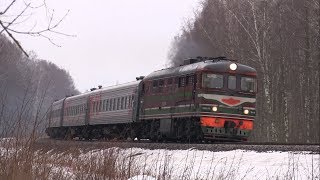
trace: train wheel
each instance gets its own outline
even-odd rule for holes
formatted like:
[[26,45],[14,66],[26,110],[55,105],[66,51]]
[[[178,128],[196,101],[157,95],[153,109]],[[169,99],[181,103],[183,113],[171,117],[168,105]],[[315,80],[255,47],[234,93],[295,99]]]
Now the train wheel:
[[64,139],[67,140],[72,140],[73,139],[72,135],[72,131],[71,128],[68,128],[66,131],[65,136],[64,134]]

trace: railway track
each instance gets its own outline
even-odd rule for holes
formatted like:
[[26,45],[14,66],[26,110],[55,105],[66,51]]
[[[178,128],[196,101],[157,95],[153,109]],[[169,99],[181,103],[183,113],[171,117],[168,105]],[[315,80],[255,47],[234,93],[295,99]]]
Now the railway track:
[[194,144],[172,143],[155,143],[147,141],[134,142],[126,141],[85,141],[75,140],[71,141],[63,140],[55,140],[47,138],[43,138],[36,141],[34,145],[35,148],[44,149],[59,149],[80,148],[84,150],[101,149],[109,148],[113,147],[126,148],[132,148],[155,149],[182,150],[192,149],[212,151],[229,151],[238,149],[262,152],[275,151],[283,151],[285,152],[290,151],[294,152],[303,151],[307,151],[316,154],[320,154],[320,144],[311,144],[293,143],[289,144],[273,143],[269,142],[265,143],[257,143],[253,142],[239,143],[229,143],[223,142],[224,143],[201,144]]

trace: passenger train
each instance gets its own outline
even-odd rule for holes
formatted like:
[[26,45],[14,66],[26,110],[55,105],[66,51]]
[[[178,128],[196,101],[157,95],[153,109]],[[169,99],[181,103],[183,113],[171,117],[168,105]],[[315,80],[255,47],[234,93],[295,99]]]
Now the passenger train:
[[183,65],[156,71],[146,76],[137,77],[136,81],[124,84],[108,87],[92,88],[90,92],[65,98],[54,102],[47,117],[49,122],[46,132],[51,138],[58,138],[71,139],[75,138],[84,139],[147,139],[158,142],[163,141],[190,142],[235,141],[246,141],[252,132],[254,124],[257,84],[256,80],[257,74],[255,69],[224,57],[211,58],[197,57],[199,58],[185,60]]

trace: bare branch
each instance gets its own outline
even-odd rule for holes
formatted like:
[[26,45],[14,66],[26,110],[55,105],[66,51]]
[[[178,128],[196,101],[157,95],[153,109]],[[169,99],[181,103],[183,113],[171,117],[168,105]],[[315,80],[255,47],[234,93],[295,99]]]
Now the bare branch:
[[17,0],[13,0],[6,9],[2,12],[0,12],[0,15],[2,15],[6,13],[15,2]]
[[4,32],[3,31],[7,30],[10,25],[14,22],[28,9],[30,5],[30,2],[23,10],[23,11],[14,18],[7,26],[3,27],[3,29],[4,30],[0,31],[0,34]]
[[8,31],[1,21],[0,20],[0,24],[4,29],[9,36],[15,43],[22,52],[28,57],[29,57],[29,56],[25,50],[23,49],[18,40],[16,40],[12,34]]
[[[28,54],[22,49],[22,48],[19,42],[14,38],[14,34],[23,34],[25,35],[41,37],[46,39],[52,44],[58,47],[62,47],[60,45],[56,44],[47,32],[54,34],[72,37],[76,36],[57,31],[58,26],[59,26],[66,17],[70,11],[70,10],[67,11],[61,19],[56,19],[59,21],[54,22],[54,10],[50,11],[49,11],[45,0],[42,1],[44,2],[40,5],[35,5],[24,0],[22,0],[25,5],[25,6],[22,11],[18,14],[14,16],[8,16],[4,13],[8,12],[8,9],[13,5],[16,0],[13,0],[10,4],[6,9],[6,10],[0,13],[2,19],[0,19],[2,30],[0,27],[0,35],[4,32],[6,32],[9,36],[26,55]],[[28,9],[37,9],[39,8],[45,8],[46,18],[48,22],[47,27],[39,28],[36,29],[37,23],[36,23],[28,30],[24,30],[13,27],[13,25],[21,23],[26,21],[31,17],[33,13],[31,13],[28,17],[23,19],[21,22],[17,23],[17,20],[23,16],[25,16],[24,15]],[[10,21],[8,20],[4,21],[3,17],[9,17]]]

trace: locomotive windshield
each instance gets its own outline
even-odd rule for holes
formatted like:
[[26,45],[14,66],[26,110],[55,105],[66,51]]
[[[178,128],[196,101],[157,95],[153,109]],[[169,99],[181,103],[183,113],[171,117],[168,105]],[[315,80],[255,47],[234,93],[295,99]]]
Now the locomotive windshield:
[[248,77],[241,77],[241,89],[242,91],[251,92],[256,92],[256,83],[254,78]]
[[236,76],[229,76],[228,79],[228,88],[232,90],[235,90],[236,88]]
[[203,77],[203,87],[208,88],[222,88],[223,86],[223,75],[217,74],[204,74]]

